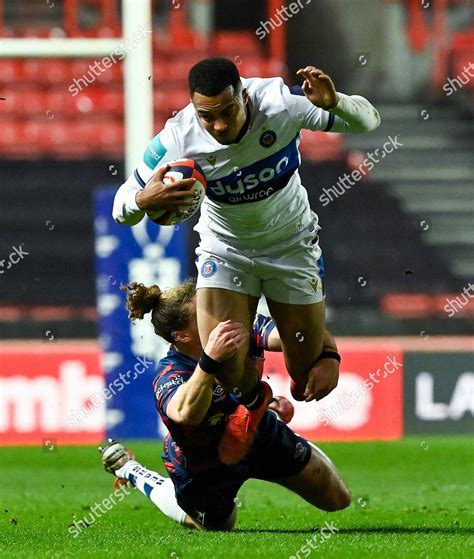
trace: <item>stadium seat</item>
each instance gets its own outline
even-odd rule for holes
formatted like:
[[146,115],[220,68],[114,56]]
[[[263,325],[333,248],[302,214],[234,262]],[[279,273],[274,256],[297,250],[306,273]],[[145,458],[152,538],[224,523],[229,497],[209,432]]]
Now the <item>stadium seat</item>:
[[2,96],[5,99],[1,105],[4,110],[11,115],[17,115],[20,117],[30,115],[35,115],[42,114],[46,116],[46,112],[49,107],[42,90],[36,88],[23,90],[5,88],[2,92]]
[[24,76],[23,65],[22,61],[15,59],[0,59],[0,85],[10,84],[14,83],[16,84],[24,80]]
[[52,84],[62,84],[68,82],[70,78],[70,62],[62,59],[51,60],[35,59],[28,60],[25,60],[23,67],[24,79],[31,83],[47,85]]

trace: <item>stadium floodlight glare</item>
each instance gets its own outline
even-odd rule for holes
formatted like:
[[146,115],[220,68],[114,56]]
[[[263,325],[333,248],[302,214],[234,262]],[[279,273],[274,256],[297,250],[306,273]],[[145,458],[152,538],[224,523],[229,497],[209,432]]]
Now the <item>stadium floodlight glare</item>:
[[[108,56],[128,39],[132,41],[133,34],[140,28],[151,29],[151,0],[122,0],[122,37],[89,39],[75,38],[0,38],[0,58],[65,58],[102,57]],[[133,171],[136,162],[140,160],[146,143],[151,139],[153,131],[153,83],[149,78],[152,74],[152,36],[150,32],[132,49],[124,52],[124,81],[125,148],[125,171],[128,176]]]

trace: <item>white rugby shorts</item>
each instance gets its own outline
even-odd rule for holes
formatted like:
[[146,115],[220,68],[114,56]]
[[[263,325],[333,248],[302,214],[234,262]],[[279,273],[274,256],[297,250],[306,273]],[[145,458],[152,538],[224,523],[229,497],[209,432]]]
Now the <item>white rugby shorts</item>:
[[243,293],[259,298],[263,294],[267,298],[276,302],[292,304],[312,304],[324,300],[324,292],[322,278],[324,274],[318,236],[319,227],[316,221],[311,221],[309,225],[296,234],[287,239],[265,248],[251,249],[252,248],[240,249],[209,235],[203,235],[196,251],[197,256],[196,263],[198,273],[197,288],[220,288]]

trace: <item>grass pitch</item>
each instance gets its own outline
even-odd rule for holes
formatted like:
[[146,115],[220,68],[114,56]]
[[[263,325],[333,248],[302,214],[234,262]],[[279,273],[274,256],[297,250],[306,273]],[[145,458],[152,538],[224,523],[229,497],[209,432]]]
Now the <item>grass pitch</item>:
[[[295,495],[276,485],[252,480],[245,485],[239,495],[239,518],[236,530],[231,533],[212,533],[186,530],[166,518],[136,489],[74,538],[67,530],[71,522],[87,516],[92,506],[111,494],[112,477],[101,469],[99,455],[95,447],[58,447],[56,452],[38,447],[8,447],[0,449],[0,558],[53,558],[57,557],[206,559],[316,557],[345,559],[350,558],[474,558],[473,506],[474,502],[474,443],[467,437],[425,437],[406,439],[392,443],[339,443],[319,445],[333,459],[353,493],[353,504],[343,512],[325,513],[313,508]],[[140,461],[150,468],[162,471],[159,444],[130,443]],[[326,521],[337,529],[326,541],[317,534]],[[309,538],[317,548],[303,547]]]

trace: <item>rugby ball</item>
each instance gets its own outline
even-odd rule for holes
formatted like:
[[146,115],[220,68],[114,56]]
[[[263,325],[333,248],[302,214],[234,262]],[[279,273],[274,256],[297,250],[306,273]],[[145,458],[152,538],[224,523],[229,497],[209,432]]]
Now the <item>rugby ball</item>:
[[165,210],[154,212],[147,212],[148,217],[154,222],[160,225],[175,225],[184,221],[190,218],[199,210],[207,190],[207,180],[201,167],[196,161],[189,159],[182,159],[167,163],[170,167],[162,180],[165,185],[173,184],[177,181],[194,177],[197,180],[191,188],[193,192],[197,196],[192,206],[181,206],[180,209],[185,214],[180,214],[174,211]]

